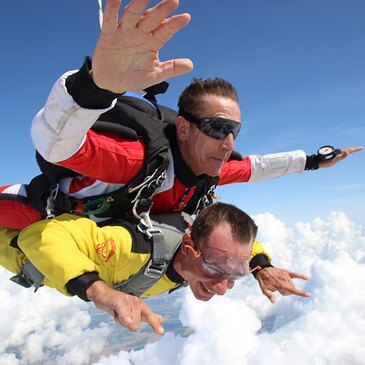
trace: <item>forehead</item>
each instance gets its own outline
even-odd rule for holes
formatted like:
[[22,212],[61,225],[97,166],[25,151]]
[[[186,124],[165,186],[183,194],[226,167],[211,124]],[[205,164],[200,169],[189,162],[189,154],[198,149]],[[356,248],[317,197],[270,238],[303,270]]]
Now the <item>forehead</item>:
[[236,101],[229,98],[224,97],[215,95],[211,95],[203,97],[204,107],[204,115],[201,117],[220,117],[234,120],[239,121],[241,120],[241,113],[240,108]]
[[219,250],[224,256],[233,258],[239,260],[247,259],[251,254],[251,247],[250,242],[240,242],[233,238],[232,235],[230,225],[226,222],[222,222],[214,229],[209,237],[204,241],[203,248],[204,252],[209,252],[210,249]]

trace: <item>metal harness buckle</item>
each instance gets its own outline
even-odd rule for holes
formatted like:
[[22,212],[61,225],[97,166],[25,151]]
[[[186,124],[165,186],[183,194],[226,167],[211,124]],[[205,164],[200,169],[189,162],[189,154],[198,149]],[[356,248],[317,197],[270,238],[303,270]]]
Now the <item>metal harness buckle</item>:
[[161,277],[163,274],[166,268],[166,264],[165,262],[162,264],[157,264],[152,261],[151,259],[147,266],[144,273],[145,275],[146,276],[153,279],[157,279]]
[[45,209],[47,214],[46,219],[50,219],[55,217],[55,200],[58,194],[59,188],[59,184],[57,184],[51,192],[48,198],[47,199],[46,207]]

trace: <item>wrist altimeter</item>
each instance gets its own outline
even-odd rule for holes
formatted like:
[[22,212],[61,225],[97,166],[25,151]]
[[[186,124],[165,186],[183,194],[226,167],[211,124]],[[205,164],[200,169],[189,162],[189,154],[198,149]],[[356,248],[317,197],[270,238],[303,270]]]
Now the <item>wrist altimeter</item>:
[[341,150],[340,149],[336,149],[332,146],[328,145],[327,145],[320,147],[317,152],[317,156],[318,156],[321,162],[324,161],[328,161],[334,159],[337,155],[341,154]]

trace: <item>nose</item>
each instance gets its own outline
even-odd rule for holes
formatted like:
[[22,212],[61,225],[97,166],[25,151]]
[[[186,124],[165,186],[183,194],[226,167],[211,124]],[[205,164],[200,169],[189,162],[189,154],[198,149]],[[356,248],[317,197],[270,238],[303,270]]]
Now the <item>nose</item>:
[[231,133],[229,133],[223,140],[221,145],[223,150],[228,151],[233,151],[234,147],[234,141],[233,134]]
[[212,287],[214,291],[217,295],[223,295],[226,293],[227,289],[230,289],[231,285],[229,285],[229,280],[227,279],[222,279],[215,283],[213,283]]

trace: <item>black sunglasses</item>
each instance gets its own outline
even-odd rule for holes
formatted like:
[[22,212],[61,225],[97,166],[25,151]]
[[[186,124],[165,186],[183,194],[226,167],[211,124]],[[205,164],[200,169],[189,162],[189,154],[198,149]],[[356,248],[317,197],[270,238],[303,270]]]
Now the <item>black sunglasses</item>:
[[183,110],[179,110],[179,115],[183,117],[189,121],[195,124],[202,132],[211,137],[216,139],[221,140],[225,139],[231,132],[235,140],[240,130],[241,123],[236,121],[224,118],[200,118],[193,115]]

